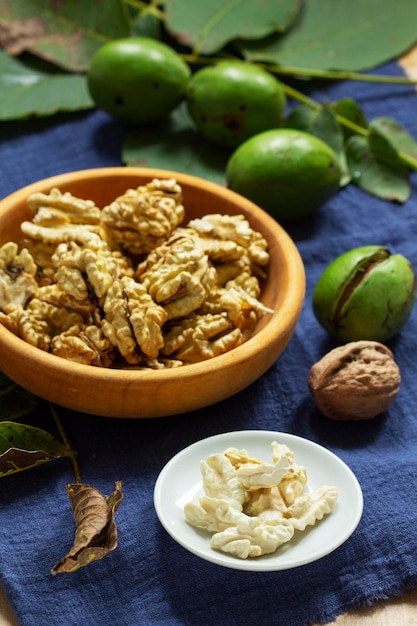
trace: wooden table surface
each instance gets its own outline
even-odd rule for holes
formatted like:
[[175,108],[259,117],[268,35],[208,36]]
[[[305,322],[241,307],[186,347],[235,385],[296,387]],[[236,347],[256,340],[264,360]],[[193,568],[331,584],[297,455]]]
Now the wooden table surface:
[[[341,615],[334,621],[328,624],[328,626],[394,626],[417,626],[417,587],[410,590],[399,597],[393,597],[387,600],[382,600],[375,602],[371,607],[364,607]],[[19,626],[18,622],[9,604],[3,589],[0,587],[0,626]],[[417,46],[400,60],[400,63],[411,78],[417,79]]]

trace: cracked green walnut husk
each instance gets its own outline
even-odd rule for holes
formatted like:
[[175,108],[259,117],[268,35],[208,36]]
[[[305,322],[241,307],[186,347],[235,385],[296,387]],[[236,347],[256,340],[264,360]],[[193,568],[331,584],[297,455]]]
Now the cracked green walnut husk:
[[384,246],[373,245],[353,249],[336,258],[324,271],[317,282],[313,294],[313,311],[318,321],[333,337],[343,342],[369,340],[384,342],[399,332],[406,322],[412,310],[416,297],[417,285],[415,272],[409,260],[400,254],[393,254]]

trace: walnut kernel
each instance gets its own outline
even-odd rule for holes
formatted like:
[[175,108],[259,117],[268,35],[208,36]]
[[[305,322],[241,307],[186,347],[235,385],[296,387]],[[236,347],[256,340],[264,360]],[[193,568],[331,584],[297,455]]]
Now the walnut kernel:
[[395,362],[392,352],[383,344],[373,341],[362,340],[348,343],[332,350],[327,354],[311,368],[308,381],[308,385],[318,408],[326,417],[336,420],[363,420],[370,419],[387,410],[391,405],[399,390],[401,380],[399,367]]
[[260,278],[265,277],[269,259],[268,244],[261,234],[253,230],[243,215],[206,215],[181,226],[185,216],[181,186],[173,179],[154,179],[146,184],[127,191],[101,210],[92,200],[84,200],[54,188],[49,194],[37,193],[26,198],[34,218],[21,224],[24,239],[20,244],[9,242],[0,247],[0,324],[32,345],[72,361],[103,367],[123,367],[159,369],[171,368],[217,356],[239,345],[251,335],[259,318],[273,312],[258,300],[261,292]]

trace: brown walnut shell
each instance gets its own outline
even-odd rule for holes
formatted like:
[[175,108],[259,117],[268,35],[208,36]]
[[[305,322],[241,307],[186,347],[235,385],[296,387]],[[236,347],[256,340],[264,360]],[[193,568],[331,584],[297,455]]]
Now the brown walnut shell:
[[330,351],[322,359],[312,366],[308,381],[308,385],[318,408],[326,417],[336,420],[365,420],[370,419],[387,410],[391,405],[399,390],[401,379],[399,367],[395,362],[392,352],[384,345],[378,342],[362,340],[345,344]]

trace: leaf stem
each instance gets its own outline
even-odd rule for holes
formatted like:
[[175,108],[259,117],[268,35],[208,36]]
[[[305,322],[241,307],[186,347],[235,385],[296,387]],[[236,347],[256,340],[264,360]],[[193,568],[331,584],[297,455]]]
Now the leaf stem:
[[265,63],[257,63],[257,65],[277,74],[289,75],[295,78],[300,77],[315,78],[333,80],[347,80],[387,84],[410,85],[417,85],[417,80],[405,77],[370,74],[360,73],[352,71],[340,70],[325,70],[304,68],[288,67],[277,65],[273,65]]
[[54,421],[64,443],[67,450],[67,455],[71,460],[73,467],[75,479],[75,483],[81,483],[81,475],[79,466],[77,458],[77,453],[72,446],[70,442],[66,432],[63,426],[58,413],[54,405],[49,402],[49,407]]
[[238,60],[236,56],[226,53],[219,53],[223,56],[213,57],[202,56],[194,53],[186,54],[188,53],[179,53],[179,56],[187,63],[191,65],[207,65],[216,64],[222,62],[226,60]]
[[152,14],[162,21],[165,17],[163,11],[158,8],[158,4],[160,4],[160,2],[153,0],[149,3],[139,0],[123,0],[124,4],[131,6],[139,10],[144,13],[148,13]]
[[[348,80],[386,84],[409,85],[417,85],[417,79],[413,79],[405,77],[392,76],[372,74],[367,74],[358,72],[342,70],[325,70],[285,66],[254,61],[247,61],[272,73],[286,75],[295,78],[315,78],[331,80]],[[186,54],[184,53],[180,55],[187,63],[204,65],[218,63],[225,60],[224,57],[215,57],[201,56],[197,54]]]

